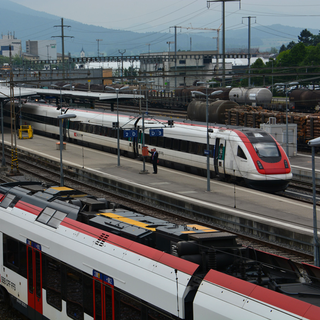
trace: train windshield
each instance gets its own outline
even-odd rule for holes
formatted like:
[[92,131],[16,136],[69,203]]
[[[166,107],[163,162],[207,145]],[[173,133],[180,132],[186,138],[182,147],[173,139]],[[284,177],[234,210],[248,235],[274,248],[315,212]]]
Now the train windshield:
[[260,158],[267,157],[279,157],[280,155],[279,150],[275,142],[263,142],[265,143],[260,142],[258,143],[253,143],[253,146],[257,154]]

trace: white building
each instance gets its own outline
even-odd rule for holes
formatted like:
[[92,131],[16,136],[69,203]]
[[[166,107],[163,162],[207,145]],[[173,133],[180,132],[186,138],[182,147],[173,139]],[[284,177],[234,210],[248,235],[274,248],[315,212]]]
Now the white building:
[[22,52],[21,40],[15,38],[15,35],[10,33],[9,35],[9,33],[6,35],[2,35],[2,39],[0,39],[0,55],[7,56],[5,57],[10,57],[10,46],[11,48],[11,55],[13,58],[16,54],[17,55],[20,57]]
[[215,70],[215,66],[212,62],[212,57],[217,54],[217,51],[177,51],[177,59],[175,59],[175,52],[150,53],[140,54],[140,75],[145,75],[153,82],[152,86],[160,89],[165,87],[168,90],[174,90],[175,86],[187,86],[192,85],[195,80],[199,80],[204,82],[210,80],[214,77]]
[[30,40],[26,41],[26,52],[35,56],[39,56],[39,60],[57,60],[57,56],[56,41],[54,40],[43,40],[33,41]]

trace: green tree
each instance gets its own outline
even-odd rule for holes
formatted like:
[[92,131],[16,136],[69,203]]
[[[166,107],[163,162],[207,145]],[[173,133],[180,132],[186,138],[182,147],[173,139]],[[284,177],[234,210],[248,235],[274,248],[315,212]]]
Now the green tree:
[[278,51],[276,47],[271,47],[270,53],[271,52],[273,54],[279,53],[278,52]]
[[283,44],[282,44],[279,50],[279,53],[283,52],[287,50],[287,47]]
[[297,44],[290,50],[289,55],[289,65],[292,66],[296,66],[301,65],[302,61],[306,58],[307,52],[305,44],[301,42],[300,42]]
[[287,45],[286,49],[289,50],[293,48],[296,44],[294,41],[292,41]]
[[320,43],[320,31],[318,35],[313,35],[312,38],[312,45],[315,46],[319,43]]
[[306,29],[304,29],[304,31],[303,29],[298,37],[299,43],[302,43],[307,46],[312,44],[313,42],[313,34],[309,31]]

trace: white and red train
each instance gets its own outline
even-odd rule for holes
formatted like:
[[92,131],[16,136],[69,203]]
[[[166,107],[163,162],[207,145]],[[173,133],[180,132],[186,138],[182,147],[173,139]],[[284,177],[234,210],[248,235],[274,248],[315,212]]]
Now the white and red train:
[[[243,181],[250,187],[261,190],[274,192],[284,190],[292,178],[292,174],[289,160],[283,149],[272,136],[260,129],[241,127],[215,126],[209,126],[210,160],[210,171],[212,176],[216,176],[221,179]],[[160,164],[182,170],[206,176],[207,168],[205,152],[207,148],[207,129],[205,125],[197,123],[175,122],[174,126],[168,125],[167,121],[154,119],[146,116],[144,123],[144,130],[145,144],[150,147],[156,147],[160,155]],[[76,114],[76,118],[64,121],[64,136],[73,142],[99,148],[106,151],[117,152],[117,131],[114,126],[118,119],[116,114],[99,110],[83,109],[67,109],[68,113]],[[30,125],[36,133],[59,137],[59,123],[56,117],[62,113],[53,105],[34,103],[26,103],[22,105],[18,123]],[[125,115],[119,115],[120,144],[121,154],[136,157],[140,156],[142,152],[142,133],[143,129],[141,116],[137,117]],[[136,136],[132,138],[124,135],[125,130],[135,130]],[[6,122],[10,124],[10,117],[9,110],[6,110],[4,118]],[[156,133],[161,132],[159,137]]]
[[318,320],[320,315],[320,268],[305,264],[305,270],[309,277],[306,282],[295,264],[291,260],[240,246],[236,242],[236,236],[198,225],[178,225],[130,211],[100,198],[96,198],[66,187],[46,187],[38,183],[18,182],[0,185],[0,258],[1,276],[0,291],[2,300],[9,298],[13,306],[30,319],[123,320],[163,320],[167,319],[204,320],[252,319],[257,320]]

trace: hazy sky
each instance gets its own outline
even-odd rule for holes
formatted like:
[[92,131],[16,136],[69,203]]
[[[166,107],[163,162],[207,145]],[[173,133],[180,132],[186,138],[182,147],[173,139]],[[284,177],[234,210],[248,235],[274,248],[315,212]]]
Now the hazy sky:
[[[139,32],[157,31],[168,32],[171,26],[177,26],[199,28],[218,28],[222,22],[222,2],[211,1],[209,10],[207,6],[207,0],[123,0],[35,0],[12,0],[12,1],[38,11],[43,11],[67,19],[71,19],[82,23],[96,25],[116,29],[124,29]],[[244,0],[240,1],[230,1],[225,3],[226,17],[226,30],[234,29],[248,26],[248,16],[255,17],[251,19],[251,26],[268,26],[272,24],[279,24],[300,27],[298,28],[320,29],[320,0]]]

